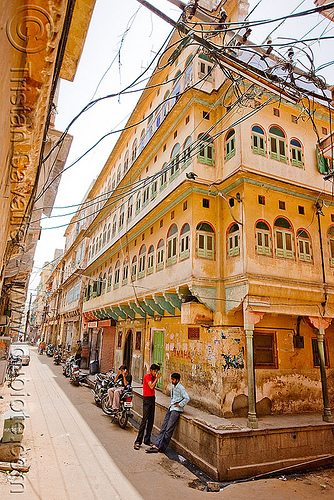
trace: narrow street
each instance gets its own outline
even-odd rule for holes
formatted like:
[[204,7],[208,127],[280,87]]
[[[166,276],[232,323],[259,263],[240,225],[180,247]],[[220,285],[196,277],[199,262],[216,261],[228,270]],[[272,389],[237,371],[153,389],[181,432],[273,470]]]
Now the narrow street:
[[[293,498],[300,500],[311,499],[320,494],[322,498],[333,498],[334,473],[332,469],[289,478],[271,479],[231,484],[218,493],[208,493],[194,488],[199,482],[195,475],[179,463],[163,455],[146,455],[143,446],[139,452],[132,449],[136,431],[129,425],[124,431],[110,421],[94,403],[90,390],[85,387],[74,387],[62,375],[62,367],[53,365],[52,358],[38,356],[33,349],[30,367],[24,367],[21,378],[26,386],[19,394],[30,417],[26,421],[23,445],[27,463],[32,466],[21,482],[23,486],[19,487],[18,479],[11,485],[9,475],[2,473],[0,485],[1,498],[10,499],[18,492],[23,499],[61,500],[79,498],[113,500],[126,498],[131,499],[159,500],[180,498],[187,499],[203,499],[209,496],[225,500],[231,496],[239,500],[259,499],[286,500]],[[6,388],[1,405],[9,406],[11,393]]]

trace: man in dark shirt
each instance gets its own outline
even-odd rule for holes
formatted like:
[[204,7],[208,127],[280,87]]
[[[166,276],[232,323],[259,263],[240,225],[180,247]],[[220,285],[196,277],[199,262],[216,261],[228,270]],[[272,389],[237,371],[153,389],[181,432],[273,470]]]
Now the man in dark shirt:
[[144,442],[147,446],[151,446],[151,434],[153,426],[154,421],[155,405],[155,387],[158,381],[162,374],[159,371],[160,367],[156,364],[152,364],[150,368],[150,372],[146,374],[143,380],[143,415],[141,423],[139,429],[138,435],[134,444],[134,449],[139,450],[143,440],[145,429],[146,427]]
[[118,410],[120,403],[120,397],[123,390],[126,385],[131,385],[132,381],[132,376],[128,373],[126,365],[121,365],[119,369],[118,373],[115,379],[115,382],[119,382],[116,387],[111,387],[113,388],[108,389],[108,393],[110,404],[113,410]]

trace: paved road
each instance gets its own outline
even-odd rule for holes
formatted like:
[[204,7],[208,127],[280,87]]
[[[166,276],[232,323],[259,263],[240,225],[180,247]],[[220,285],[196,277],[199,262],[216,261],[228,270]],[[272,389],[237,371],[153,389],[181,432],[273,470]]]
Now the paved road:
[[[24,477],[22,493],[18,486],[9,484],[9,479],[0,474],[0,499],[11,500],[19,497],[24,500],[70,500],[80,498],[87,500],[174,500],[197,500],[209,498],[243,500],[292,500],[313,500],[318,495],[327,500],[334,498],[334,471],[328,471],[301,476],[287,480],[271,479],[230,485],[218,493],[209,493],[188,487],[197,478],[180,464],[161,454],[146,455],[143,446],[139,452],[133,449],[136,431],[129,426],[123,431],[94,404],[89,388],[72,386],[62,375],[62,366],[55,366],[50,358],[38,356],[33,352],[30,366],[24,370],[25,390],[22,398],[30,412],[30,418],[26,420],[26,426],[23,443],[31,469]],[[11,397],[8,389],[5,395],[7,401]]]

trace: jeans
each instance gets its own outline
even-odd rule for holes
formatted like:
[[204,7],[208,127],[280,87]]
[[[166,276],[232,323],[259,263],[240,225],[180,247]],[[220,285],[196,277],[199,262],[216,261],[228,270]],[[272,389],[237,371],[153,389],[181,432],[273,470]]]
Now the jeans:
[[155,396],[150,396],[148,397],[143,397],[143,415],[141,423],[139,429],[138,435],[135,442],[141,445],[143,440],[145,429],[146,428],[145,438],[144,439],[144,443],[149,446],[151,442],[151,434],[153,426],[154,421],[155,407]]
[[168,409],[161,428],[155,443],[155,445],[160,451],[164,452],[168,446],[177,423],[180,416],[181,412],[173,410]]

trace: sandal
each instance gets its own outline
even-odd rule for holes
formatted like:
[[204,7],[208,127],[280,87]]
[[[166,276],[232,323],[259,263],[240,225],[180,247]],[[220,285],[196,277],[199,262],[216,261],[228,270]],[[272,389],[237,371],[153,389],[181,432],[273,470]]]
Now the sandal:
[[134,444],[134,448],[135,450],[139,450],[141,445],[140,444],[135,442]]

